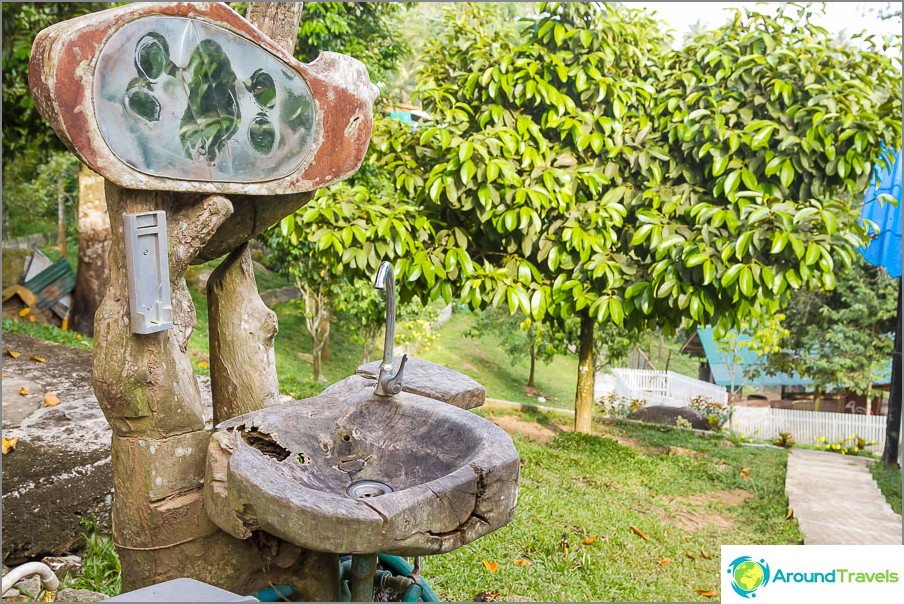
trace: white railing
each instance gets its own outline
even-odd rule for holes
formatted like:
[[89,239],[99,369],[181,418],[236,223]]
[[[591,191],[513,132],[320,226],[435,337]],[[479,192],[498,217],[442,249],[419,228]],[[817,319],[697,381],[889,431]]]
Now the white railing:
[[880,454],[883,450],[886,432],[886,417],[786,409],[734,407],[731,425],[732,429],[749,437],[770,439],[776,437],[779,432],[789,432],[798,444],[816,444],[816,438],[824,437],[831,442],[836,442],[840,439],[846,439],[855,434],[864,439],[879,443],[867,449]]
[[702,396],[719,403],[727,404],[727,392],[723,387],[689,377],[670,371],[660,371],[640,369],[628,369],[618,368],[612,370],[616,385],[616,393],[622,396],[643,399],[648,401],[676,405],[684,405],[697,396]]

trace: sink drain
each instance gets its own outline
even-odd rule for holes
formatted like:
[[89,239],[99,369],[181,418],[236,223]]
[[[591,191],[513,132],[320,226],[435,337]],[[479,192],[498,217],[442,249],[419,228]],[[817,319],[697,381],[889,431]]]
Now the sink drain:
[[370,480],[362,480],[351,483],[347,488],[347,493],[350,497],[360,499],[377,497],[394,491],[391,487],[381,482]]

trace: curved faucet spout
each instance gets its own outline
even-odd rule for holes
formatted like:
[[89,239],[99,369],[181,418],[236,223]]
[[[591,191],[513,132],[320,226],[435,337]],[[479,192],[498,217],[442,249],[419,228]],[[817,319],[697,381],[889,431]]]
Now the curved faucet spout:
[[373,287],[386,291],[386,323],[384,345],[383,360],[381,364],[376,387],[374,393],[379,396],[391,396],[400,393],[404,367],[407,361],[407,355],[403,356],[398,372],[392,377],[392,363],[394,344],[396,309],[394,274],[391,263],[385,261],[380,264]]

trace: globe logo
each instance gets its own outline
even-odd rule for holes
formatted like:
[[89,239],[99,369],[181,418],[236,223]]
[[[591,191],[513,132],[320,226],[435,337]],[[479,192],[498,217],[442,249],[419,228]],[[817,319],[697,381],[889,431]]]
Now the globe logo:
[[756,597],[755,592],[769,583],[770,577],[770,570],[768,565],[764,560],[756,561],[748,556],[741,556],[732,561],[728,567],[727,572],[732,578],[732,588],[739,595],[745,598],[751,598]]

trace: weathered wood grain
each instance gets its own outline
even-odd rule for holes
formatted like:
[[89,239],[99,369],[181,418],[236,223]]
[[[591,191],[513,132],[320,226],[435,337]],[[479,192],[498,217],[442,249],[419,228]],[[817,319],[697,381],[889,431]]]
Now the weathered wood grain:
[[[463,409],[470,409],[483,405],[486,397],[486,389],[470,377],[445,367],[420,359],[409,357],[404,370],[404,378],[402,382],[402,392],[408,392],[444,402]],[[377,379],[380,360],[357,367],[357,374],[364,377]],[[402,358],[398,357],[393,359],[393,367],[398,368]]]

